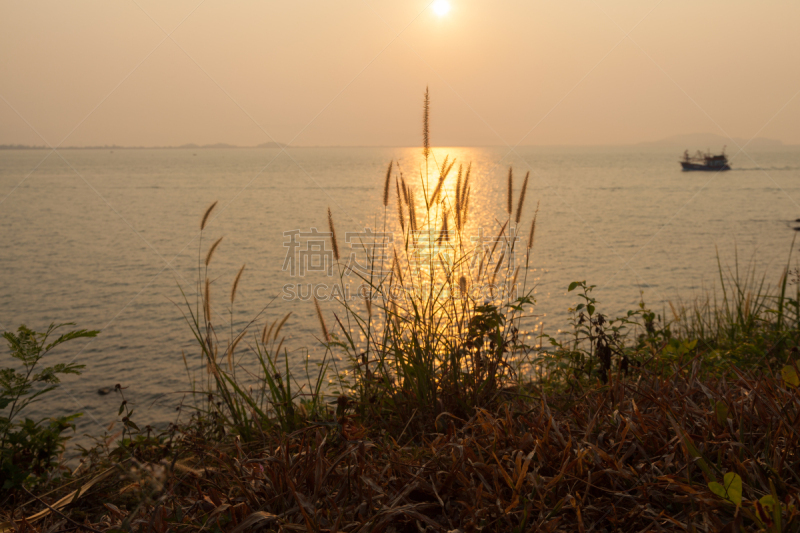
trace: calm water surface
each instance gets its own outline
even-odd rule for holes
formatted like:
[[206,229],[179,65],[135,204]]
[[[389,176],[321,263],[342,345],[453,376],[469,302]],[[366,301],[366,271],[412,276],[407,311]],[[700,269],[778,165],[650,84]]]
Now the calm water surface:
[[[22,323],[39,330],[54,322],[73,321],[80,327],[102,330],[101,336],[58,352],[52,360],[78,362],[87,366],[81,378],[69,378],[52,399],[31,410],[30,415],[84,411],[78,433],[97,433],[117,416],[118,396],[98,396],[97,389],[120,383],[137,410],[139,423],[172,421],[189,382],[181,353],[186,353],[190,374],[202,375],[198,353],[181,311],[181,287],[194,302],[197,273],[200,217],[211,201],[220,201],[201,241],[203,252],[214,239],[225,236],[214,258],[210,275],[218,320],[238,330],[266,306],[257,325],[293,312],[285,327],[296,373],[303,374],[305,353],[313,363],[320,354],[314,340],[319,328],[310,301],[281,302],[281,286],[297,281],[282,269],[286,253],[284,231],[326,229],[326,208],[331,207],[340,233],[381,227],[383,178],[388,160],[397,159],[409,183],[415,183],[420,161],[418,148],[292,148],[286,154],[275,150],[70,150],[50,155],[41,150],[0,152],[0,233],[4,241],[0,257],[0,326],[5,332]],[[787,260],[794,235],[790,222],[800,217],[800,148],[751,153],[731,160],[735,170],[724,174],[682,173],[677,161],[682,150],[646,147],[597,148],[519,148],[511,156],[502,148],[456,148],[435,150],[439,162],[446,152],[461,162],[472,162],[472,214],[467,233],[498,231],[496,219],[503,219],[507,168],[513,164],[517,189],[526,171],[532,171],[522,226],[526,235],[536,202],[541,201],[532,272],[536,284],[537,312],[546,332],[555,333],[566,326],[566,308],[574,302],[565,287],[575,279],[595,284],[601,312],[612,314],[634,308],[642,295],[651,308],[661,311],[669,300],[689,299],[714,285],[717,274],[715,249],[729,266],[737,249],[742,265],[751,262],[773,282]],[[246,264],[232,313],[229,304],[231,283],[241,265]],[[392,208],[389,231],[397,225]],[[326,303],[325,312],[333,313],[336,304]]]

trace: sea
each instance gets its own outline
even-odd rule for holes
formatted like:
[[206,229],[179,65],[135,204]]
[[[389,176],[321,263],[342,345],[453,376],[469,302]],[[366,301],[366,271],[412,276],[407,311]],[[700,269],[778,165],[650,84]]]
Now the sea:
[[[23,324],[39,332],[61,322],[100,332],[96,338],[72,341],[49,352],[41,364],[72,363],[85,365],[80,376],[64,376],[61,385],[21,414],[34,419],[80,412],[73,443],[87,445],[92,438],[119,430],[120,387],[138,425],[160,427],[189,417],[193,383],[203,383],[208,376],[189,323],[198,311],[198,288],[209,278],[216,335],[222,344],[248,330],[236,353],[241,375],[252,370],[251,336],[291,312],[281,332],[291,372],[301,385],[313,382],[322,354],[320,325],[308,289],[314,289],[331,331],[344,313],[331,288],[339,282],[337,266],[330,276],[329,209],[336,228],[342,264],[354,260],[365,235],[379,235],[390,246],[402,246],[394,178],[401,178],[421,199],[426,165],[420,147],[251,149],[126,149],[0,150],[0,329],[11,332]],[[794,240],[800,217],[800,147],[728,152],[733,170],[726,172],[682,172],[678,162],[685,147],[643,145],[608,147],[435,147],[427,161],[428,174],[435,177],[446,156],[454,164],[441,194],[453,196],[459,171],[470,169],[470,207],[463,237],[478,246],[495,236],[506,221],[508,175],[511,168],[515,211],[525,175],[529,174],[525,200],[515,233],[525,245],[538,204],[533,252],[524,277],[535,298],[525,334],[565,335],[569,327],[569,308],[579,301],[567,288],[574,280],[593,285],[598,311],[613,317],[644,304],[667,320],[675,319],[670,309],[719,290],[719,270],[749,272],[775,286],[787,265],[795,269],[798,257]],[[387,207],[383,205],[385,178],[389,162],[394,161]],[[0,367],[16,365],[3,345]],[[221,237],[207,268],[206,252]],[[215,202],[204,229],[200,231],[203,214]],[[231,285],[243,266],[233,302]],[[512,258],[524,270],[523,257]]]

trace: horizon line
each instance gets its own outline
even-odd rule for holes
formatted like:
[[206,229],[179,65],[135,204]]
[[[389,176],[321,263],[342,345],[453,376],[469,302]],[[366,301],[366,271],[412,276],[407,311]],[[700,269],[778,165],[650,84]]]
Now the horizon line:
[[[177,150],[240,149],[315,148],[419,148],[419,145],[327,145],[323,144],[313,145],[289,145],[277,142],[270,142],[257,145],[238,145],[226,143],[216,143],[200,145],[193,143],[188,143],[181,145],[151,146],[96,145],[78,146],[66,146],[55,149],[64,150]],[[662,144],[666,147],[677,143],[679,141],[666,138],[654,141],[645,141],[622,143],[572,144],[521,144],[514,147],[628,147],[646,145],[658,145]],[[44,145],[7,144],[0,144],[0,150],[51,150],[55,148]],[[461,144],[459,145],[440,145],[431,148],[509,148],[504,144]],[[774,144],[778,147],[799,147],[800,143],[786,143],[781,140],[758,137],[750,140],[750,142],[758,140],[767,141]]]

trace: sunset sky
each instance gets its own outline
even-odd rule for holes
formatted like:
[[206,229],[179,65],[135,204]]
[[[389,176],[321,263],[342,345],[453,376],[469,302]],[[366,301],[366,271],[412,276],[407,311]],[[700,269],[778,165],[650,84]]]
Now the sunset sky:
[[102,145],[155,146],[221,142],[248,146],[276,140],[298,146],[335,145],[419,145],[422,95],[427,84],[431,90],[434,145],[579,145],[633,143],[686,133],[707,132],[748,139],[754,136],[774,138],[789,144],[800,144],[800,30],[800,3],[795,0],[727,1],[651,0],[499,0],[449,0],[450,9],[435,10],[430,0],[314,0],[221,2],[217,0],[45,1],[5,0],[0,7],[0,144],[71,146]]

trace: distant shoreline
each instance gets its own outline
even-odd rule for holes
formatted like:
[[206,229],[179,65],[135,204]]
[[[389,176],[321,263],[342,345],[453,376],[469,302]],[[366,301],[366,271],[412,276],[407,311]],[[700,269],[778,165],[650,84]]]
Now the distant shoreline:
[[[739,146],[755,149],[791,149],[800,147],[800,144],[789,144],[780,140],[758,137],[753,139],[729,138],[714,134],[698,134],[676,135],[653,141],[645,141],[630,143],[606,144],[559,144],[523,145],[519,147],[554,148],[596,148],[655,147],[688,149],[692,151],[700,148],[704,149],[719,150],[724,146],[735,152]],[[313,145],[291,146],[276,142],[269,142],[256,145],[244,146],[222,143],[200,145],[192,143],[175,146],[121,146],[117,145],[87,146],[68,146],[57,148],[61,150],[193,150],[216,149],[264,149],[287,148],[402,148],[414,146],[374,145]],[[0,144],[0,150],[48,150],[52,148],[42,145]],[[501,144],[484,145],[443,145],[438,148],[453,147],[476,148],[505,147]]]
[[[115,145],[93,146],[69,146],[57,148],[61,150],[137,150],[170,149],[252,149],[275,148],[282,148],[287,146],[281,143],[269,142],[253,146],[242,146],[220,143],[204,145],[188,144],[177,146],[121,146]],[[0,144],[0,150],[48,150],[53,148],[46,146],[16,145]]]

